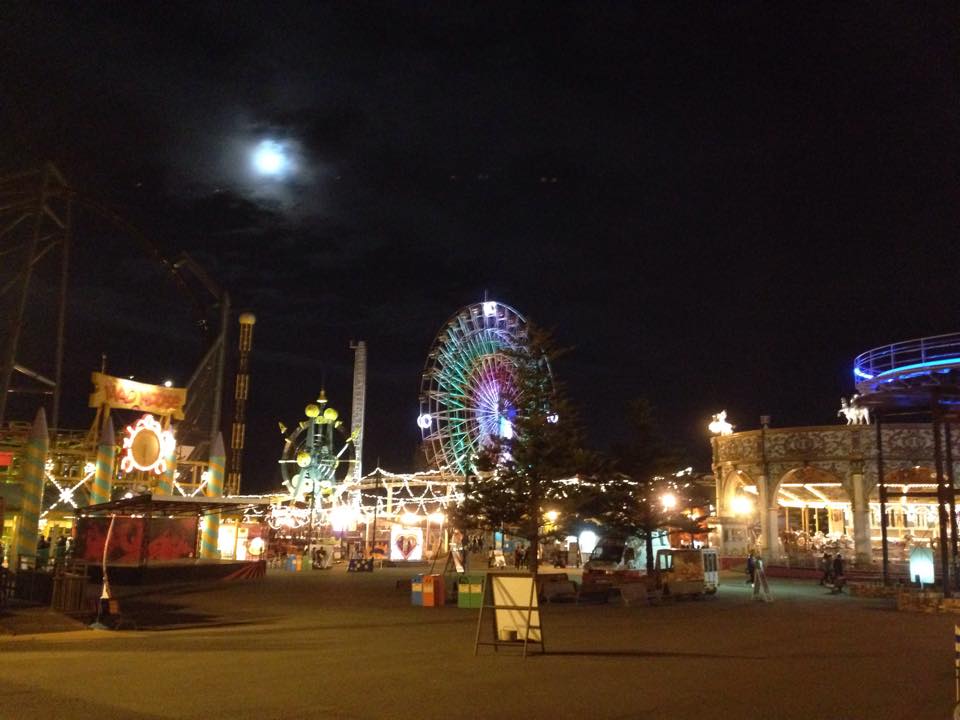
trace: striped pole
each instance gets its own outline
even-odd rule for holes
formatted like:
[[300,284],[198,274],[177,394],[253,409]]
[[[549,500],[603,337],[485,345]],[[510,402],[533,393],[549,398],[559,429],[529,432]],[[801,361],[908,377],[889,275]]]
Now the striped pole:
[[[225,453],[222,435],[218,432],[211,449],[209,461],[209,478],[205,488],[205,496],[210,497],[219,497],[223,495],[223,486],[225,466]],[[206,559],[219,558],[218,543],[220,516],[216,513],[208,513],[203,519],[201,538],[201,548],[200,557]]]
[[955,678],[956,700],[958,708],[960,708],[960,626],[955,625]]
[[49,445],[48,432],[44,409],[39,408],[25,450],[25,455],[22,467],[22,492],[20,520],[15,549],[11,557],[16,561],[17,556],[35,558],[37,554],[40,509],[45,482],[45,463]]
[[165,462],[165,471],[159,476],[156,490],[156,494],[161,495],[173,495],[174,483],[177,467],[177,455],[175,445],[172,445],[170,453],[164,458]]
[[90,504],[94,505],[109,502],[112,494],[112,482],[116,451],[114,430],[112,421],[108,418],[103,426],[97,449],[96,464],[93,485],[90,494]]

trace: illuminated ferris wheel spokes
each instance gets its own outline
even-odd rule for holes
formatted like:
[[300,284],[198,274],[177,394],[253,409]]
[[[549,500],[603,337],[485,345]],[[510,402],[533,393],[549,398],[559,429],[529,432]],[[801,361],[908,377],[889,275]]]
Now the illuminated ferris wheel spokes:
[[512,437],[514,419],[519,399],[515,363],[509,354],[526,349],[526,321],[512,307],[499,303],[487,301],[468,306],[452,317],[437,335],[427,359],[421,383],[421,412],[418,418],[428,459],[433,464],[457,474],[464,474],[473,470],[475,458],[491,437]]

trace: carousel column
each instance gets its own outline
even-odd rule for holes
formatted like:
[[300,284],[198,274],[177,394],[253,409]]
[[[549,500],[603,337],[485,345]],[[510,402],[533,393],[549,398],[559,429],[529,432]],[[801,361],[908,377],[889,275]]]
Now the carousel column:
[[867,500],[864,477],[862,472],[855,472],[851,475],[853,494],[852,502],[854,533],[854,543],[857,566],[862,568],[872,564],[872,548],[870,534],[869,506]]
[[765,562],[770,563],[778,557],[778,546],[779,510],[776,504],[776,500],[772,497],[766,476],[760,476],[758,484],[759,496],[759,508],[761,531],[761,553]]
[[[225,464],[225,451],[222,436],[218,431],[210,452],[209,465],[209,478],[205,488],[205,496],[210,497],[219,497],[223,495],[223,487]],[[217,513],[211,513],[204,516],[203,521],[201,540],[201,558],[208,559],[214,559],[219,557],[218,544],[220,517]]]

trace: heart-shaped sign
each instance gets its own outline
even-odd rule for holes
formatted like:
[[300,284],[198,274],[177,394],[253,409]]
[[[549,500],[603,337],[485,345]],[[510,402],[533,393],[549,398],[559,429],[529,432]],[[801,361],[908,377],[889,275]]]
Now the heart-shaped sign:
[[415,535],[409,534],[407,535],[400,535],[396,537],[395,543],[397,548],[404,560],[407,560],[414,551],[418,545],[418,539]]

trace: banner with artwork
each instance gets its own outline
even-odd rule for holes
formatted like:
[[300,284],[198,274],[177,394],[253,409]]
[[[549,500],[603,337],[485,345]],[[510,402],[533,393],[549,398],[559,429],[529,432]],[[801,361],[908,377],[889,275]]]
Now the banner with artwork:
[[150,525],[150,537],[147,556],[150,561],[167,561],[193,558],[195,554],[198,528],[198,523],[195,517],[185,518],[152,518]]
[[420,561],[423,557],[423,529],[398,526],[392,526],[391,534],[390,561]]
[[[193,558],[195,554],[198,525],[196,517],[180,518],[151,518],[149,540],[146,540],[146,518],[117,516],[110,542],[108,562],[119,564],[140,564],[144,557],[144,545],[146,541],[146,561],[169,561]],[[77,542],[74,555],[77,559],[98,563],[102,561],[104,546],[110,521],[110,517],[87,517],[79,519],[77,527]]]
[[89,399],[89,407],[96,408],[106,405],[111,408],[133,410],[164,416],[170,416],[178,421],[184,419],[184,409],[187,393],[186,388],[177,388],[147,384],[94,372],[91,378],[95,389]]
[[[110,542],[108,562],[124,564],[139,564],[141,560],[144,535],[145,519],[117,516]],[[79,519],[77,530],[77,544],[74,554],[75,558],[91,562],[101,562],[111,517],[88,517]]]

